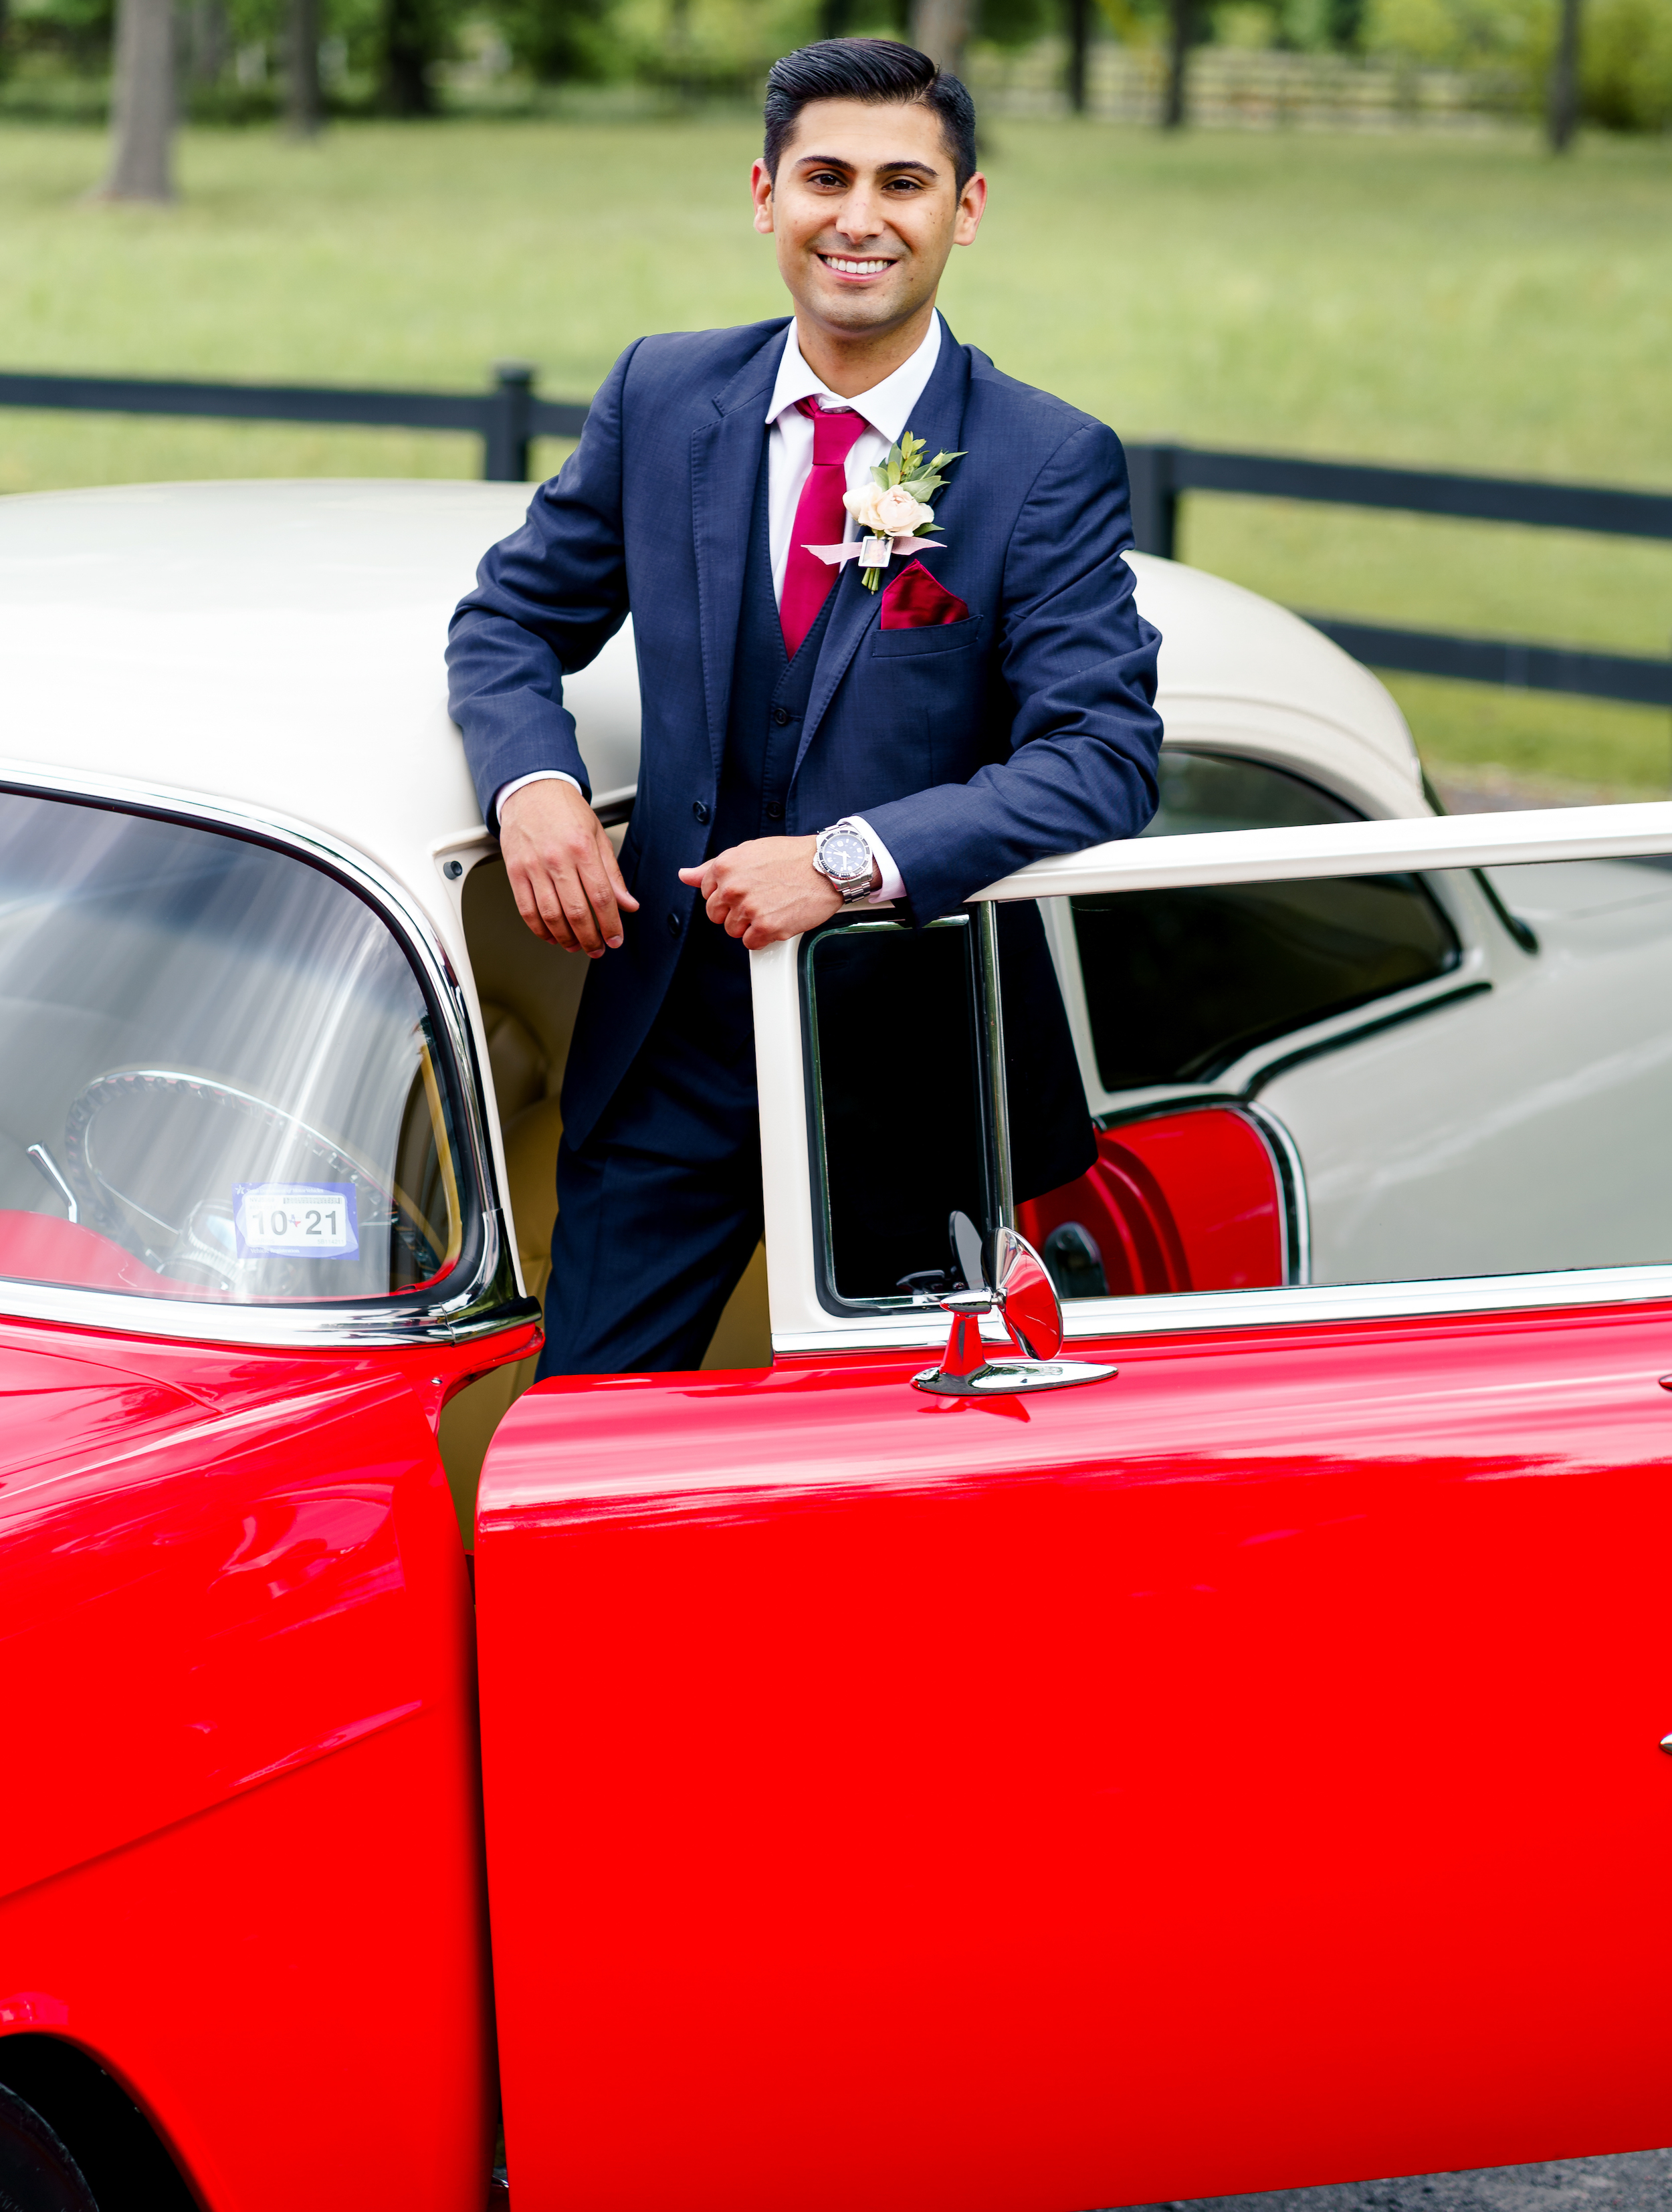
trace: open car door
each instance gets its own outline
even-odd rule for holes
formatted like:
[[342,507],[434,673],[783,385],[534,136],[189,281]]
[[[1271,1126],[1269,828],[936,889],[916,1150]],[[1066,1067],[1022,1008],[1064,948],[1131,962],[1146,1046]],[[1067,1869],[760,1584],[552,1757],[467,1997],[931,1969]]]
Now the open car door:
[[[580,1379],[537,1387],[509,1414],[484,1470],[477,1546],[489,1874],[508,2159],[519,2212],[562,2206],[1050,2212],[1656,2145],[1672,2134],[1671,1931],[1660,1905],[1672,1832],[1672,1674],[1661,1587],[1672,1521],[1672,805],[1453,820],[1341,823],[1119,846],[1029,870],[927,930],[852,918],[754,958],[775,1359],[769,1373]],[[1045,1249],[1074,1358],[1118,1371],[1067,1388],[939,1395],[913,1386],[940,1358],[961,1265],[944,1225],[957,1209],[988,1235],[1018,1223]],[[1077,1102],[1015,1040],[1037,1017],[994,915],[1040,900],[1084,1084]],[[892,1007],[870,1060],[842,1048],[846,1026]],[[1041,1188],[1037,1164],[1080,1147],[1072,1176]],[[1079,1121],[1055,1154],[1037,1127],[1046,1111]]]
[[381,2200],[447,2212],[484,2197],[496,2125],[469,1583],[435,1435],[441,1401],[474,1373],[526,1352],[537,1334],[504,1251],[458,988],[435,940],[390,884],[327,841],[165,794],[8,771],[0,789],[0,1663],[5,1706],[6,1814],[0,1825],[0,2081],[60,2133],[100,2202],[258,2212],[361,2205],[372,2172]]

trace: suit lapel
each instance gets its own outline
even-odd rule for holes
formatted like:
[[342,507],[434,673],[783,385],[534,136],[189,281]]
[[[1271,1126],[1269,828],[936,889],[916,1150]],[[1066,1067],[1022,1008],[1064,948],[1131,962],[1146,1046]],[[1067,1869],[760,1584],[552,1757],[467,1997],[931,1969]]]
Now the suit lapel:
[[[795,763],[797,772],[862,638],[879,620],[881,590],[873,594],[860,583],[858,562],[849,562],[842,568],[820,653]],[[926,441],[927,456],[958,450],[970,381],[969,356],[943,323],[942,343],[936,366],[907,427]],[[966,459],[953,465],[934,507],[938,525],[955,511],[960,471],[970,465]],[[955,520],[945,534],[950,538],[956,528]]]
[[767,440],[764,414],[783,349],[781,325],[714,398],[713,419],[700,422],[692,436],[691,487],[705,710],[715,775],[721,772],[749,538],[759,469],[764,466]]

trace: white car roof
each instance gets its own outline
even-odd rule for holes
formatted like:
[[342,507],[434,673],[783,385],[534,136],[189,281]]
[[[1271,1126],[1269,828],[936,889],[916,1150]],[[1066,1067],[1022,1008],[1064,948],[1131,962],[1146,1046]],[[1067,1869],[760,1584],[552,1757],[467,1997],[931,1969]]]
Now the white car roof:
[[[367,853],[418,899],[451,944],[456,906],[440,873],[444,855],[482,842],[483,834],[458,732],[447,715],[441,652],[447,619],[487,546],[518,526],[531,495],[527,485],[439,481],[307,481],[149,484],[0,499],[0,756],[37,768],[113,776],[293,817]],[[1398,708],[1371,674],[1292,614],[1220,579],[1148,556],[1133,556],[1140,605],[1164,633],[1160,698],[1170,738],[1274,760],[1332,787],[1375,816],[1424,813],[1415,754]],[[629,793],[636,775],[638,693],[629,632],[568,685],[599,801]]]

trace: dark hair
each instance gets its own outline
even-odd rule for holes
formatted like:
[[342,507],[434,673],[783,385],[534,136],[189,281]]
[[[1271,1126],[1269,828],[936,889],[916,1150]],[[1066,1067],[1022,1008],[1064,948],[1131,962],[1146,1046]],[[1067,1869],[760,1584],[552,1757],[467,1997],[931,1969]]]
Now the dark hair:
[[957,189],[960,193],[976,167],[975,108],[970,93],[958,78],[940,70],[930,57],[901,41],[875,38],[841,38],[812,43],[776,61],[769,73],[764,106],[764,164],[775,179],[781,149],[803,108],[816,100],[846,100],[876,105],[895,102],[925,106],[939,118],[948,151],[953,160]]

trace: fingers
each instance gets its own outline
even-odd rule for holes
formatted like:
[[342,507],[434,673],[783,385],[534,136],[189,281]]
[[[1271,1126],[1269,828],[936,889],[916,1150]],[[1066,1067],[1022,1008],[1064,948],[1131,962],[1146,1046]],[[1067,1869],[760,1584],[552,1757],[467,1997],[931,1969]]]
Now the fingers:
[[538,939],[558,945],[567,950],[575,950],[574,940],[550,882],[544,871],[538,873],[526,866],[508,865],[508,871],[518,910],[525,924]]
[[623,912],[636,912],[639,904],[627,889],[610,842],[589,805],[571,785],[548,779],[514,793],[501,817],[501,842],[519,912],[532,933],[542,939],[596,958],[623,940]]
[[630,913],[639,911],[639,902],[628,889],[619,867],[616,854],[607,837],[600,836],[600,854],[616,904],[620,910]]

